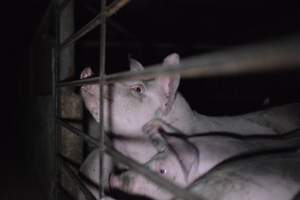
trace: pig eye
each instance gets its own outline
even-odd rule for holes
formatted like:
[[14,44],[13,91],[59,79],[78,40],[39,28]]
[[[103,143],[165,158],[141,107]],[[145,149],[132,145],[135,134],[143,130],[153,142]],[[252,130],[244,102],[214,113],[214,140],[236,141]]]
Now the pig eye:
[[131,87],[131,90],[136,94],[143,94],[144,92],[144,86],[140,84],[139,85],[135,85]]
[[162,168],[159,170],[160,174],[166,174],[167,172],[167,170],[163,168]]

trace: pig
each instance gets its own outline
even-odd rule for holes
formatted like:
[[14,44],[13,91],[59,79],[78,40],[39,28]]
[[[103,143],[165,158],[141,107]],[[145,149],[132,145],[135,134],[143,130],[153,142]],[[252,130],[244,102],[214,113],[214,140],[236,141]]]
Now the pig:
[[[234,157],[239,157],[243,155],[258,153],[262,151],[277,150],[300,147],[300,130],[297,130],[288,134],[279,136],[243,136],[237,137],[233,135],[219,133],[215,134],[210,133],[206,135],[197,135],[181,137],[172,134],[168,135],[164,134],[165,141],[169,147],[156,156],[154,159],[147,163],[147,165],[150,169],[174,183],[182,187],[186,187],[204,175],[210,170],[219,164]],[[155,185],[142,176],[132,171],[127,171],[119,175],[110,175],[110,187],[134,194],[145,195],[155,199],[167,199],[171,198],[171,194],[162,188]]]
[[299,199],[300,185],[300,148],[295,152],[289,151],[285,152],[254,155],[236,160],[230,160],[229,162],[225,162],[211,170],[204,176],[200,178],[188,187],[189,190],[202,197],[202,199],[217,200],[295,200]]
[[[159,76],[153,79],[141,81],[139,80],[133,80],[104,85],[104,131],[113,133],[113,141],[114,147],[125,155],[141,163],[146,163],[157,153],[157,149],[149,140],[143,129],[144,125],[153,119],[159,118],[175,127],[184,135],[191,135],[197,133],[206,133],[220,131],[226,131],[244,135],[255,134],[280,134],[293,129],[300,125],[300,104],[296,103],[288,105],[234,117],[211,117],[203,115],[193,111],[182,95],[177,91],[180,80],[180,74],[170,75]],[[99,122],[99,84],[83,85],[80,89],[85,106],[97,122]],[[175,67],[179,65],[179,55],[175,53],[166,57],[163,62],[162,66],[171,65]],[[134,59],[130,59],[130,71],[139,71],[144,69],[141,63]],[[83,79],[93,76],[92,68],[85,68],[82,72],[80,78]],[[92,168],[96,168],[97,162],[92,164],[87,160],[84,165]],[[105,171],[109,174],[109,169]],[[106,173],[105,177],[109,176]]]
[[[134,80],[118,82],[104,86],[104,128],[106,132],[111,132],[115,135],[124,139],[135,140],[146,144],[145,137],[143,133],[143,126],[148,122],[155,118],[159,118],[177,128],[183,135],[188,135],[221,131],[235,133],[243,135],[256,134],[267,134],[271,135],[278,134],[282,134],[297,128],[300,126],[300,102],[237,116],[224,116],[218,117],[206,116],[193,111],[182,95],[177,91],[180,80],[180,74],[175,75],[162,75],[149,80]],[[99,84],[92,84],[81,86],[81,95],[88,110],[97,121],[99,121]],[[115,140],[114,144],[117,149],[126,155],[140,162],[145,162],[156,153],[156,149],[150,146],[148,150],[136,152],[134,145],[124,146],[123,140]],[[163,62],[162,66],[179,66],[180,62],[179,55],[174,53],[166,57]],[[141,63],[131,57],[130,62],[130,71],[139,71],[144,69]],[[87,78],[93,75],[91,68],[85,68],[81,74],[81,79]]]
[[[210,117],[202,115],[193,111],[181,94],[177,90],[180,80],[180,75],[163,75],[151,80],[139,81],[140,80],[118,82],[104,87],[104,96],[105,130],[118,134],[128,136],[140,136],[143,125],[158,116],[166,122],[171,124],[185,134],[188,135],[195,133],[203,133],[221,131],[236,133],[244,135],[253,134],[281,134],[292,130],[300,126],[300,103],[297,103],[238,116],[224,117]],[[87,108],[96,120],[99,121],[99,87],[97,83],[90,85],[85,85],[81,87],[81,94]],[[174,53],[166,57],[162,65],[170,65],[179,66],[179,55]],[[130,58],[130,67],[131,71],[139,71],[145,69],[138,61]],[[91,68],[85,68],[81,74],[81,79],[87,78],[93,75]]]

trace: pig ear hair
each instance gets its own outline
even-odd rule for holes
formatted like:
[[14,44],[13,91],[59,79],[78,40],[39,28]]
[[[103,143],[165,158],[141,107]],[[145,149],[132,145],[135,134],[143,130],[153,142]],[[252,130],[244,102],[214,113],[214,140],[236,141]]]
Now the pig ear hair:
[[199,152],[197,148],[185,138],[172,135],[164,134],[163,136],[166,140],[168,144],[171,149],[175,154],[179,161],[183,169],[186,178],[187,177],[188,177],[190,173],[193,166],[199,164],[199,157],[198,159]]
[[[162,96],[161,99],[161,109],[163,114],[168,114],[171,109],[176,96],[176,94],[179,84],[180,80],[180,76],[179,74],[176,74],[172,75],[163,75],[158,77],[158,81],[161,86],[163,90]],[[163,66],[175,66],[179,64],[179,55],[175,53],[173,53],[166,57],[163,62]]]
[[129,56],[130,70],[131,71],[140,71],[144,69],[144,68],[140,62],[130,57],[130,54]]

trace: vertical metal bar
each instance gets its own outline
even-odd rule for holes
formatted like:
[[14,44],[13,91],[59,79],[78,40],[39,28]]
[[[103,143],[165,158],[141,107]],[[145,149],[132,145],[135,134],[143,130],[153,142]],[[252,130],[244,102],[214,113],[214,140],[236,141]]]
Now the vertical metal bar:
[[61,145],[61,137],[60,139],[61,134],[60,133],[61,129],[57,121],[60,117],[60,110],[59,101],[60,93],[59,95],[60,88],[56,87],[56,86],[58,82],[59,73],[60,45],[60,17],[59,0],[56,0],[54,4],[56,5],[54,6],[55,12],[55,37],[56,35],[54,54],[54,62],[52,66],[52,95],[53,99],[54,115],[54,145],[55,167],[55,173],[54,184],[56,189],[55,192],[55,200],[59,200],[60,198],[60,193],[58,189],[58,188],[60,184],[61,177],[60,170],[61,166],[61,162],[58,156],[60,151]]
[[104,103],[104,97],[103,93],[105,70],[105,66],[106,46],[106,0],[102,0],[101,3],[101,21],[103,22],[100,29],[100,59],[99,74],[100,72],[99,79],[99,86],[100,84],[99,91],[99,119],[100,132],[99,151],[99,195],[100,199],[105,196],[104,195],[104,179],[103,172],[104,158],[103,160],[105,148],[104,145],[104,118],[104,111],[103,107]]

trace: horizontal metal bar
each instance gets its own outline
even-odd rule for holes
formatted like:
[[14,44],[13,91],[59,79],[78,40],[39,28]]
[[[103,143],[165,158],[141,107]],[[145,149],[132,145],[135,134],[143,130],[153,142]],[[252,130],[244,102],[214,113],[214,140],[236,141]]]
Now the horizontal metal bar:
[[[299,54],[300,50],[300,39],[298,36],[293,38],[289,38],[278,42],[272,42],[256,45],[250,45],[220,52],[211,53],[204,55],[197,56],[185,59],[177,66],[165,66],[163,67],[159,64],[148,67],[145,70],[133,72],[127,71],[105,76],[105,82],[108,83],[136,79],[147,79],[152,78],[158,75],[171,74],[180,73],[182,77],[187,78],[221,76],[226,76],[241,75],[257,73],[272,72],[280,70],[285,70],[300,69],[300,58]],[[94,77],[94,78],[64,82],[60,82],[57,87],[72,86],[78,86],[84,84],[91,84],[99,82],[99,77]]]
[[[61,119],[57,119],[57,122],[61,125],[69,130],[73,133],[81,137],[86,141],[92,144],[96,147],[99,147],[99,143],[98,140],[88,135],[82,131],[80,129],[76,128],[67,122],[67,120]],[[107,146],[112,146],[111,142],[110,141],[107,137],[106,135],[105,140],[105,142]]]
[[63,158],[64,157],[60,157],[62,161],[63,166],[65,170],[69,175],[73,181],[79,188],[83,193],[86,199],[89,200],[96,200],[96,199],[86,186],[84,184],[80,178],[72,169],[67,162],[68,161]]
[[[104,137],[104,141],[105,147],[104,149],[106,154],[110,155],[113,159],[114,161],[123,163],[132,169],[144,176],[148,179],[156,184],[161,185],[167,190],[178,197],[182,198],[186,200],[199,200],[203,199],[198,196],[193,194],[185,189],[181,188],[162,177],[151,171],[144,166],[129,158],[125,156],[119,152],[107,141],[109,139],[106,137]],[[61,125],[68,129],[73,133],[83,138],[85,141],[93,143],[95,146],[99,147],[98,141],[93,139],[91,139],[84,133],[80,130],[65,122],[61,120],[58,120]]]
[[[102,23],[101,17],[103,13],[99,13],[98,15],[87,24],[80,29],[80,30],[73,34],[68,38],[61,44],[61,50],[65,48],[79,39],[89,32]],[[130,0],[116,0],[110,4],[107,8],[105,13],[106,17],[109,17],[116,13],[119,10],[128,3],[129,3]]]
[[120,81],[136,79],[146,79],[153,78],[158,75],[162,75],[180,73],[182,77],[188,78],[199,77],[222,76],[228,76],[275,71],[293,69],[300,69],[300,58],[299,54],[300,50],[300,37],[295,37],[277,42],[273,42],[257,45],[250,45],[220,52],[212,53],[205,55],[188,58],[184,60],[178,65],[176,67],[172,66],[167,66],[161,67],[161,64],[152,66],[147,69],[142,71],[130,72],[130,71],[109,75],[105,77],[106,83]]
[[99,77],[94,77],[92,78],[85,79],[70,81],[62,81],[57,84],[57,87],[74,86],[78,86],[86,84],[94,84],[98,82],[99,82]]

